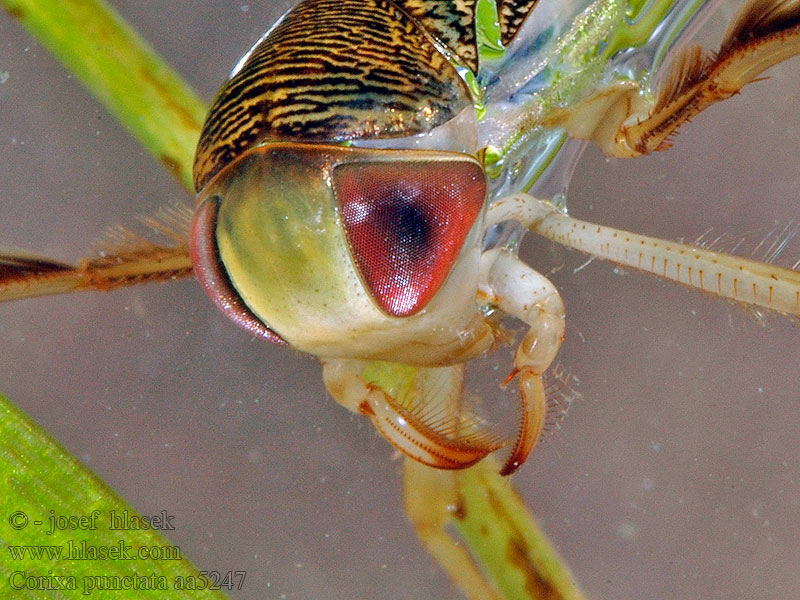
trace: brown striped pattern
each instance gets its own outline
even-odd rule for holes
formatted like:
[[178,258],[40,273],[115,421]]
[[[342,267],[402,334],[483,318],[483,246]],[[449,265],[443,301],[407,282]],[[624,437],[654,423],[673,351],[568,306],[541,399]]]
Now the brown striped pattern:
[[407,136],[427,131],[447,121],[471,103],[468,89],[446,57],[441,54],[415,21],[389,0],[306,0],[293,9],[270,35],[258,45],[241,70],[223,87],[213,104],[203,129],[195,160],[194,173],[195,186],[199,191],[213,175],[249,148],[267,141],[337,142],[360,138]]
[[461,61],[475,73],[478,69],[478,60],[477,41],[475,25],[475,13],[477,0],[394,0],[398,5],[420,23],[440,43],[456,54]]
[[500,0],[498,3],[498,14],[501,31],[501,39],[504,45],[508,45],[513,39],[521,27],[528,16],[533,10],[538,0]]

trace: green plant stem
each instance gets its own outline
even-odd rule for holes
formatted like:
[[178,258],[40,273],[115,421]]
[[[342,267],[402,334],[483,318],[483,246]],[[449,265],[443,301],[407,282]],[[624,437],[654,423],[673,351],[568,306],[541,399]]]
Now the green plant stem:
[[513,599],[583,600],[583,596],[554,548],[508,480],[499,475],[497,462],[486,460],[458,475],[461,509],[458,516],[452,519],[452,523],[481,565],[506,598]]
[[[29,418],[0,396],[0,574],[0,598],[113,598],[119,600],[134,599],[151,596],[165,599],[192,598],[207,600],[226,598],[221,592],[183,588],[209,587],[210,581],[202,577],[192,564],[155,529],[136,529],[138,514],[127,504]],[[143,559],[144,554],[170,556],[170,560]],[[53,575],[59,579],[35,579]],[[125,527],[113,529],[112,524]]]
[[125,21],[102,0],[0,0],[7,12],[18,20],[91,91],[108,110],[189,190],[193,191],[191,172],[194,152],[206,110],[205,105],[194,92],[139,36]]

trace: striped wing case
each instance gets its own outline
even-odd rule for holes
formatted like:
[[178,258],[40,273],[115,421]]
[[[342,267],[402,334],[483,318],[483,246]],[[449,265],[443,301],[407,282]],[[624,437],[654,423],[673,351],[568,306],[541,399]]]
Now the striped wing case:
[[[478,70],[476,19],[476,0],[306,0],[287,13],[272,31],[254,47],[214,101],[202,131],[194,166],[194,183],[198,192],[226,165],[251,148],[267,142],[283,141],[339,143],[357,139],[405,137],[435,129],[472,104],[473,100],[455,65],[463,65],[474,71]],[[504,41],[511,40],[536,0],[501,1],[497,6]]]

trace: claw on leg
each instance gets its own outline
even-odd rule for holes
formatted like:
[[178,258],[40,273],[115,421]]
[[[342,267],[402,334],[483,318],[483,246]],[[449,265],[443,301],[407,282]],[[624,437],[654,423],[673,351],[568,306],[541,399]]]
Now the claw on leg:
[[563,340],[565,328],[565,318],[563,302],[553,284],[508,252],[498,249],[485,253],[484,259],[488,269],[485,288],[481,290],[481,297],[504,312],[530,325],[530,329],[515,352],[514,367],[519,379],[521,407],[520,423],[513,447],[501,470],[501,475],[509,475],[521,466],[538,441],[544,428],[547,412],[547,402],[542,376],[554,359]]
[[374,390],[367,397],[367,405],[362,409],[371,419],[376,428],[398,450],[424,464],[442,469],[459,469],[471,466],[502,446],[500,437],[483,430],[478,430],[467,435],[459,434],[456,429],[449,430],[437,422],[427,423],[422,415],[418,415],[400,406],[389,396],[379,390]]
[[340,404],[351,410],[368,416],[383,437],[399,451],[423,464],[442,469],[459,469],[469,467],[504,445],[503,437],[477,418],[463,415],[460,410],[460,398],[463,380],[464,365],[424,368],[388,363],[338,359],[323,361],[323,377],[328,390]]
[[520,376],[520,395],[522,407],[519,429],[511,452],[500,470],[500,475],[507,476],[516,471],[525,461],[540,438],[545,424],[547,409],[547,404],[542,377],[531,371],[525,371]]

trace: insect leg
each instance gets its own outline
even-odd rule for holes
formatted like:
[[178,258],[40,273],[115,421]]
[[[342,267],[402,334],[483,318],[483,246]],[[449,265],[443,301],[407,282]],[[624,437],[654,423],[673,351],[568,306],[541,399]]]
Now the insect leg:
[[479,301],[491,304],[530,325],[529,330],[515,352],[513,375],[519,377],[522,406],[522,417],[515,444],[501,471],[502,476],[513,473],[525,460],[538,440],[544,428],[547,411],[547,402],[542,376],[552,362],[564,338],[565,318],[563,303],[556,289],[551,282],[505,250],[495,249],[484,254],[484,259],[489,266],[484,286],[479,290]]
[[762,307],[791,315],[800,316],[800,272],[740,257],[680,243],[662,240],[575,219],[560,212],[549,203],[524,194],[502,198],[490,209],[489,218],[493,224],[511,219],[517,220],[535,232],[561,244],[596,256],[690,286],[726,299]]
[[503,445],[505,440],[489,426],[476,417],[461,414],[460,404],[464,373],[464,365],[424,368],[383,362],[346,359],[324,359],[323,364],[323,379],[330,394],[344,407],[368,417],[383,437],[399,451],[426,465],[442,469],[460,469],[475,464]]
[[752,0],[745,7],[729,29],[718,52],[710,53],[697,46],[688,46],[678,53],[652,100],[646,99],[633,82],[614,83],[582,100],[576,106],[555,110],[543,124],[550,127],[563,126],[572,137],[590,140],[598,144],[609,155],[626,158],[668,149],[678,129],[712,104],[736,95],[747,84],[758,80],[761,74],[771,67],[800,53],[800,3],[793,0]]
[[191,210],[181,206],[169,206],[152,217],[141,217],[140,221],[150,232],[164,238],[167,244],[157,243],[121,227],[110,228],[96,246],[96,253],[72,265],[18,251],[0,251],[0,301],[5,301],[78,291],[106,291],[135,284],[169,280],[190,276],[193,272],[188,242],[188,233],[191,220]]
[[151,252],[130,256],[113,255],[102,257],[92,257],[84,259],[76,266],[69,265],[42,258],[33,258],[28,255],[12,253],[0,253],[0,301],[5,301],[78,291],[106,291],[120,287],[161,280],[169,280],[192,275],[192,266],[187,248],[154,248]]

